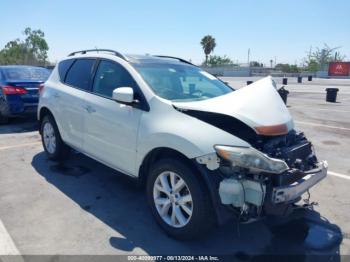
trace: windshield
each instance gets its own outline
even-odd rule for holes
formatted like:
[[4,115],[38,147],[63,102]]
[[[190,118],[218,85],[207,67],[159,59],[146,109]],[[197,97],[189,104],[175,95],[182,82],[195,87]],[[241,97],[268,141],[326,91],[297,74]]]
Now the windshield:
[[196,101],[203,100],[223,95],[231,92],[234,90],[226,85],[215,77],[196,67],[186,65],[168,64],[155,64],[135,64],[134,66],[148,84],[157,95],[168,100],[175,101]]
[[46,81],[50,74],[50,71],[44,68],[32,67],[11,67],[9,68],[3,68],[3,71],[6,79],[9,80],[32,81]]

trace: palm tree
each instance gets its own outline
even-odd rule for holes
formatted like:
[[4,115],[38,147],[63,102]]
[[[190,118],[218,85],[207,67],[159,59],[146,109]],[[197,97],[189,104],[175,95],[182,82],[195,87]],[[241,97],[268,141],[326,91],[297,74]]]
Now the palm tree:
[[211,35],[207,35],[202,38],[201,43],[203,50],[205,54],[205,65],[207,65],[208,58],[209,54],[213,51],[216,46],[215,37],[214,39]]

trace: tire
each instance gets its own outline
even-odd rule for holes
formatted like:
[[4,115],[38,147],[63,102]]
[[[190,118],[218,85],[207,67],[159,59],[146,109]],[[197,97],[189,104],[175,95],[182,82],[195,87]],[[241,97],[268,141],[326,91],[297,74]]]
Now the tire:
[[9,121],[8,117],[6,116],[6,112],[8,112],[8,108],[4,100],[0,96],[0,124],[7,124]]
[[47,155],[50,160],[61,160],[66,159],[69,155],[70,149],[63,141],[61,137],[56,123],[54,119],[51,115],[45,115],[41,123],[41,128],[40,126],[42,142],[45,151]]
[[8,117],[4,116],[0,113],[0,124],[7,124],[9,121]]
[[[165,159],[158,162],[152,166],[147,181],[146,191],[148,203],[151,209],[151,211],[157,222],[166,233],[170,236],[177,239],[188,239],[197,238],[205,234],[213,228],[214,224],[214,212],[208,195],[209,195],[203,181],[200,181],[200,177],[195,175],[192,169],[179,160],[175,159]],[[167,181],[168,185],[172,191],[170,194],[163,191],[165,187],[162,182]],[[173,177],[173,183],[171,183],[171,177]],[[181,191],[179,185],[182,184]],[[184,181],[184,185],[180,180]],[[157,204],[155,199],[158,199]]]

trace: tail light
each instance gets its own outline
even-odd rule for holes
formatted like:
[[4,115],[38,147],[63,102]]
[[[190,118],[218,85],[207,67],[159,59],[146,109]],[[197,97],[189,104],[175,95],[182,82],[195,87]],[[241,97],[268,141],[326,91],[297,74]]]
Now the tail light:
[[39,94],[41,94],[44,88],[44,84],[40,84],[38,87]]
[[27,90],[26,89],[22,87],[10,86],[3,86],[2,88],[3,94],[7,95],[20,94],[20,95],[22,94],[26,94],[27,92]]

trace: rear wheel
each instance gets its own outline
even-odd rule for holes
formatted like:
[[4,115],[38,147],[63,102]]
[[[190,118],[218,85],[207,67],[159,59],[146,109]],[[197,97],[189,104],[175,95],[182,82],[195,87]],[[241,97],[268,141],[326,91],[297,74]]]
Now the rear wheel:
[[59,160],[63,159],[67,157],[69,153],[69,147],[63,142],[58,129],[55,121],[52,116],[48,115],[46,115],[43,119],[41,125],[41,134],[43,146],[46,153],[51,160]]
[[0,124],[4,124],[8,123],[8,119],[9,120],[7,116],[3,115],[2,111],[3,112],[7,112],[7,107],[5,102],[2,97],[1,99],[0,97]]
[[8,117],[4,116],[0,113],[0,124],[4,124],[8,123],[9,120]]
[[174,159],[167,159],[157,162],[151,169],[147,183],[147,198],[153,214],[157,222],[165,231],[169,235],[175,238],[182,239],[186,239],[198,237],[202,235],[212,228],[213,224],[213,210],[208,197],[207,191],[204,185],[189,167],[178,160]]

